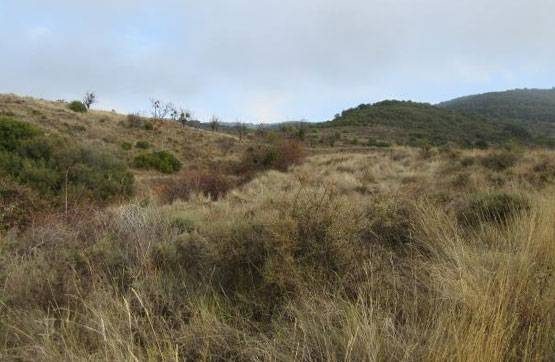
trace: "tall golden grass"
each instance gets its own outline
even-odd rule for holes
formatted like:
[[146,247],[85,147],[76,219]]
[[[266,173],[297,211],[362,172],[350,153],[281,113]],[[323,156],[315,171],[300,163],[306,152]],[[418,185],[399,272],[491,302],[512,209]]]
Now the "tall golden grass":
[[[490,169],[480,161],[492,151],[435,150],[422,152],[408,147],[361,154],[330,154],[314,156],[286,172],[268,171],[216,201],[202,193],[188,193],[188,200],[142,206],[134,203],[91,212],[87,219],[36,224],[24,233],[4,235],[0,245],[0,360],[29,361],[228,361],[551,361],[555,359],[555,153],[547,151],[515,150],[516,163],[503,170]],[[464,222],[470,213],[476,222]]]

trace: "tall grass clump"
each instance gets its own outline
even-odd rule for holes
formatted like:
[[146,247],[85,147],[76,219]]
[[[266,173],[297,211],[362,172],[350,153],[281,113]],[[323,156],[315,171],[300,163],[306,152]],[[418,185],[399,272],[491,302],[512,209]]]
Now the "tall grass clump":
[[213,171],[204,171],[195,170],[188,171],[178,177],[172,179],[165,183],[160,191],[159,195],[163,203],[171,203],[178,200],[188,201],[193,193],[201,193],[216,200],[226,195],[233,184],[227,176]]

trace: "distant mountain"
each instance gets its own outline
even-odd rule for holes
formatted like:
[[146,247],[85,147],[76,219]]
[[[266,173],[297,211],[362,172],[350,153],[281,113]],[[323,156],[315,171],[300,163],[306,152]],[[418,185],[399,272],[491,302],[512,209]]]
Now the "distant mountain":
[[458,111],[423,103],[408,101],[387,100],[373,104],[362,104],[357,107],[345,110],[330,121],[315,126],[320,128],[341,127],[348,127],[350,133],[358,133],[365,136],[372,136],[387,141],[401,144],[418,145],[425,144],[440,145],[448,143],[452,143],[467,147],[479,144],[500,144],[508,141],[515,140],[525,143],[536,143],[534,138],[528,130],[517,123],[464,113]]
[[497,118],[546,122],[555,123],[555,88],[551,89],[519,89],[466,96],[438,104],[438,107],[455,110],[471,114]]

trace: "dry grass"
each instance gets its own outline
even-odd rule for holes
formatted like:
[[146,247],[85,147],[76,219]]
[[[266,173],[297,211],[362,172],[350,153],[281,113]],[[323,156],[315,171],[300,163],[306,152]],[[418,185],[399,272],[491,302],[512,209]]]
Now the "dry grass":
[[[149,131],[141,127],[129,127],[127,116],[114,112],[90,110],[86,113],[77,113],[68,109],[66,103],[56,102],[7,94],[0,94],[0,114],[37,125],[47,131],[52,131],[71,137],[77,137],[85,144],[108,151],[130,161],[143,151],[134,147],[127,151],[122,149],[122,144],[126,142],[134,146],[137,141],[148,142],[153,150],[170,150],[183,162],[185,167],[209,168],[217,167],[238,159],[245,145],[235,137],[221,133],[215,133],[189,127],[184,127],[179,123],[169,120],[161,122],[159,127]],[[150,178],[155,176],[154,172],[135,171],[142,178]]]
[[[489,151],[422,151],[409,148],[395,148],[364,153],[316,154],[287,172],[268,171],[216,201],[200,193],[188,193],[189,200],[163,205],[123,205],[93,212],[84,222],[51,221],[20,236],[4,237],[0,243],[0,360],[43,361],[143,361],[210,360],[261,361],[550,361],[555,359],[555,181],[552,172],[554,153],[546,151],[522,151],[516,155],[516,164],[501,171],[487,169],[480,161]],[[507,213],[505,222],[478,217],[477,225],[462,224],[456,215],[470,203],[501,192],[526,199],[529,207]]]

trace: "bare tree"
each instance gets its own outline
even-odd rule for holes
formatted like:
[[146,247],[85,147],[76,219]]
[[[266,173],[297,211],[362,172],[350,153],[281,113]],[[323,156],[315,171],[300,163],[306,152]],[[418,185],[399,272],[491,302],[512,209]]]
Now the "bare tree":
[[210,129],[214,132],[218,130],[220,128],[221,124],[221,123],[218,117],[214,115],[215,116],[212,116],[210,121],[209,124]]
[[245,136],[248,130],[246,124],[242,122],[238,121],[236,121],[235,128],[239,137],[240,140],[242,140],[243,136]]
[[94,92],[86,92],[85,96],[83,98],[83,104],[88,108],[86,109],[90,109],[90,107],[93,103],[97,103],[96,96]]
[[175,108],[172,103],[168,103],[164,104],[161,100],[157,99],[151,99],[151,106],[152,108],[151,113],[153,118],[158,119],[163,119],[169,114],[171,115]]

